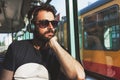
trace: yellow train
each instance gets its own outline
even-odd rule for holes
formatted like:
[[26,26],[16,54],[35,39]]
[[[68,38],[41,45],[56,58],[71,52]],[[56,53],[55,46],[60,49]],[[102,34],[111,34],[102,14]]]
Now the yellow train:
[[[81,10],[80,10],[78,18],[79,22],[79,33],[80,51],[80,58],[82,62],[85,69],[85,70],[93,72],[101,75],[115,79],[120,80],[120,0],[99,0],[94,3]],[[68,36],[67,31],[68,31],[66,27],[67,27],[67,23],[65,20],[61,25],[62,30],[60,29],[59,28],[59,32],[57,35],[60,37],[59,40],[67,49],[68,47],[68,38],[65,36]],[[60,38],[63,37],[62,39]]]

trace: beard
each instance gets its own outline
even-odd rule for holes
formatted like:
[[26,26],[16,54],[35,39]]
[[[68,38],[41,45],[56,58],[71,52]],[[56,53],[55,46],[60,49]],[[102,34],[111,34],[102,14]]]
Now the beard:
[[[33,42],[35,46],[36,45],[39,46],[44,47],[47,42],[55,35],[56,31],[56,30],[57,29],[53,30],[50,28],[48,28],[48,30],[42,34],[40,34],[37,28],[36,28],[33,34],[34,36]],[[49,37],[44,36],[49,33],[53,33],[53,35]]]

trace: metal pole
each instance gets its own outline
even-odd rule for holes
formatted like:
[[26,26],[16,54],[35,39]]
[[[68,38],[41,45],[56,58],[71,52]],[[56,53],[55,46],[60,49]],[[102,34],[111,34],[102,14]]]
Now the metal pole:
[[69,41],[70,47],[71,48],[69,48],[72,56],[75,58],[76,57],[75,44],[75,40],[74,27],[74,16],[73,11],[74,13],[73,8],[73,0],[66,0],[66,9],[67,19],[67,23],[68,27],[67,25],[69,31],[67,32],[69,32],[69,36],[70,42]]

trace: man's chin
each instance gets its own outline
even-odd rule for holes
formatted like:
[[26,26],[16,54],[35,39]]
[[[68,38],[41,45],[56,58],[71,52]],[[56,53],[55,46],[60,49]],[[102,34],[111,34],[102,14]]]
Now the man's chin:
[[47,37],[46,36],[46,40],[50,40],[53,36],[49,37],[51,36]]

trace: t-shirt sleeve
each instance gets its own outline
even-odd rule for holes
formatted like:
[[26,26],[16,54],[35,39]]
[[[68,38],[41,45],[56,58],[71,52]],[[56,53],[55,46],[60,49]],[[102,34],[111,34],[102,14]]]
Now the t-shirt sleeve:
[[8,48],[6,53],[5,56],[3,64],[3,68],[9,70],[13,71],[14,69],[14,61],[13,48],[13,42]]

